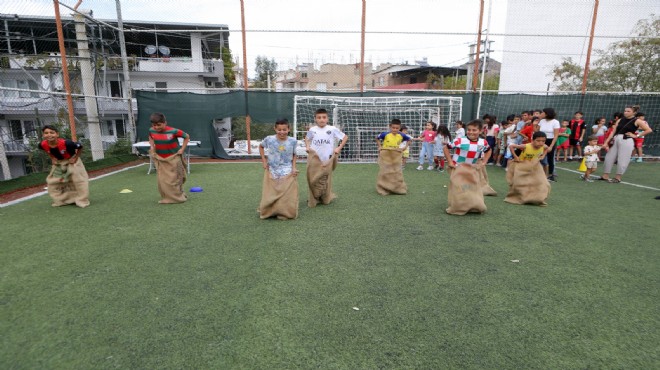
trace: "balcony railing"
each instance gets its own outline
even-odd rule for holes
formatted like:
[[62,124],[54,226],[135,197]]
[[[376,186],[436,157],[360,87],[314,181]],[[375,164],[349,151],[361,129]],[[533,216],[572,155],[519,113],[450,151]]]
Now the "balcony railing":
[[18,153],[25,153],[29,151],[29,149],[28,145],[23,142],[19,141],[12,141],[3,143],[4,145],[4,149],[7,154]]

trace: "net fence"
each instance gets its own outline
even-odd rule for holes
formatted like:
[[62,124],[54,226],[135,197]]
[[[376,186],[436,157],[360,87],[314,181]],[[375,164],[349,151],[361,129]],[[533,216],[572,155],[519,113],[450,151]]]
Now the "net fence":
[[[564,118],[584,109],[588,122],[600,116],[608,117],[628,104],[640,104],[648,122],[657,128],[658,119],[657,97],[652,92],[660,91],[660,54],[657,43],[660,32],[660,2],[650,0],[596,2],[592,0],[498,0],[454,2],[447,0],[412,0],[404,5],[394,0],[367,1],[337,0],[330,7],[323,0],[199,0],[192,5],[173,0],[83,0],[61,0],[62,31],[73,98],[73,115],[80,137],[94,147],[94,159],[114,155],[118,142],[127,141],[126,151],[139,137],[137,92],[231,95],[232,108],[214,114],[212,120],[224,146],[247,139],[246,116],[251,116],[253,140],[268,133],[273,116],[293,116],[293,103],[287,92],[305,95],[360,93],[361,97],[395,95],[431,95],[464,97],[461,118],[465,120],[488,113],[502,117],[522,110],[554,106]],[[66,100],[62,58],[52,1],[17,0],[3,3],[0,16],[4,30],[0,37],[0,131],[11,174],[2,166],[3,178],[19,176],[35,169],[28,163],[38,126],[52,122],[66,127],[71,124]],[[384,120],[388,115],[347,110],[338,114],[343,120]],[[144,109],[174,112],[188,107],[175,104],[147,105]],[[658,155],[657,134],[653,134],[644,143],[647,154]],[[591,60],[586,94],[579,94],[588,56]],[[275,107],[272,115],[261,113],[261,106]],[[323,17],[307,16],[321,8]],[[241,36],[243,18],[245,22],[245,37]],[[366,130],[355,137],[372,135]],[[97,113],[89,110],[93,100]]]

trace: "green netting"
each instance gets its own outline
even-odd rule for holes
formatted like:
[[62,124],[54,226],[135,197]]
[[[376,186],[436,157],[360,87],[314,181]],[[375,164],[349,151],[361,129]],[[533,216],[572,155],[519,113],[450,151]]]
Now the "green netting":
[[[228,157],[221,145],[212,124],[214,119],[245,116],[248,112],[254,124],[273,124],[278,117],[284,117],[293,123],[294,95],[323,96],[362,96],[369,97],[401,95],[422,96],[448,95],[463,98],[462,111],[462,119],[466,121],[477,115],[478,93],[451,94],[431,91],[421,91],[386,93],[377,92],[359,93],[282,92],[251,91],[246,93],[241,91],[216,94],[174,93],[137,91],[138,112],[137,133],[139,140],[147,140],[150,113],[158,111],[164,113],[168,119],[168,123],[191,134],[193,140],[200,140],[203,144],[198,148],[193,148],[191,152],[195,155],[222,158]],[[518,113],[524,110],[552,107],[558,111],[558,119],[570,119],[576,110],[584,111],[586,123],[591,124],[596,117],[604,116],[609,120],[615,111],[623,111],[626,105],[639,104],[652,127],[657,127],[657,121],[660,116],[660,94],[564,94],[560,95],[492,94],[484,93],[482,98],[479,116],[487,113],[496,115],[500,121],[509,114]],[[656,132],[647,139],[644,146],[645,152],[652,155],[660,155],[660,134]]]

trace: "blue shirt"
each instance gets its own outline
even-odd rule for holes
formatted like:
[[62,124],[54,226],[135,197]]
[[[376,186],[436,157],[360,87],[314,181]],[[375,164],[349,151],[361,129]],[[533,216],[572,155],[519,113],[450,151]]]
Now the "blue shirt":
[[266,137],[260,144],[264,149],[267,159],[270,173],[273,178],[277,179],[288,175],[292,172],[293,156],[295,152],[297,144],[297,140],[292,137],[288,137],[284,142],[277,139],[276,135],[272,135]]

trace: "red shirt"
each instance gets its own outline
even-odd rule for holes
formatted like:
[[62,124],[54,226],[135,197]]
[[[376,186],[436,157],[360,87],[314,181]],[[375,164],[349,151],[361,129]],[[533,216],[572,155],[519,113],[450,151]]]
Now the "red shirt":
[[523,144],[527,143],[531,143],[534,130],[533,132],[534,127],[531,124],[524,127],[520,130],[520,134],[523,135],[523,140],[522,142]]

